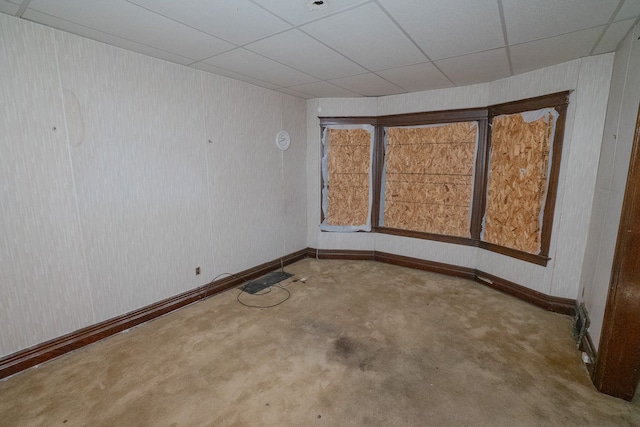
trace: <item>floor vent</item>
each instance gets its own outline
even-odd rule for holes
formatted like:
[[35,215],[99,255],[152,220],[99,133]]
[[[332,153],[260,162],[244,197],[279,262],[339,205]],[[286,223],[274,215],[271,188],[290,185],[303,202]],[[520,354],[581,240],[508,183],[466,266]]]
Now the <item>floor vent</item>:
[[288,278],[294,275],[283,271],[276,271],[267,274],[259,278],[249,282],[241,288],[245,293],[255,294],[263,290]]
[[576,309],[576,314],[574,318],[573,333],[573,337],[575,341],[577,346],[580,347],[581,343],[590,323],[585,305],[581,302]]

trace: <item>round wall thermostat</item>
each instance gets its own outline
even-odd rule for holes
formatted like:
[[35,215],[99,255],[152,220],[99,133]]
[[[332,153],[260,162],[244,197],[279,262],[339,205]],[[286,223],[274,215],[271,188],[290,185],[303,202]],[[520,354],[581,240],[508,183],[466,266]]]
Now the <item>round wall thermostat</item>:
[[290,145],[290,136],[287,132],[283,130],[278,133],[276,137],[276,145],[279,149],[283,151],[288,149]]

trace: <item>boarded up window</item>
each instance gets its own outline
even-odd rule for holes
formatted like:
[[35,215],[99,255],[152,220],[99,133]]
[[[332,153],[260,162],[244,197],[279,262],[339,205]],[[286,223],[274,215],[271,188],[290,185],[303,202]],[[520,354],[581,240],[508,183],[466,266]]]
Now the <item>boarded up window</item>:
[[470,213],[472,197],[473,175],[478,130],[477,121],[414,127],[389,127],[385,129],[386,135],[383,205],[383,217],[381,223],[384,227],[446,235],[470,237]]
[[482,237],[484,241],[534,254],[540,253],[541,245],[542,214],[548,187],[552,148],[555,125],[558,114],[555,109],[544,109],[530,112],[496,116],[492,122],[487,193],[484,228]]
[[321,225],[321,230],[342,231],[370,230],[371,188],[371,158],[373,138],[373,126],[367,125],[358,126],[339,126],[326,128],[323,136],[323,160],[322,165],[323,187],[323,213],[324,219]]

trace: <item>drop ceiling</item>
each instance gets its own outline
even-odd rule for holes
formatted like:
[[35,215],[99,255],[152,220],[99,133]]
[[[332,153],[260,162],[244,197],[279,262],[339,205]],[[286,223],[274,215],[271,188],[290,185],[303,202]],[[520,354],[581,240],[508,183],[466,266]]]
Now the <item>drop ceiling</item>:
[[614,51],[640,17],[640,0],[326,0],[321,7],[304,0],[0,0],[1,12],[144,54],[304,98],[378,96],[466,85],[490,81],[575,59]]

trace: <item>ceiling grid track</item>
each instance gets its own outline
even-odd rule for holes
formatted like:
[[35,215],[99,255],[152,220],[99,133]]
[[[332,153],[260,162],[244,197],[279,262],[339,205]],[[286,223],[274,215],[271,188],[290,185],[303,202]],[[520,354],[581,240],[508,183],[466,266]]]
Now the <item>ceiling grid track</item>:
[[441,89],[489,82],[589,56],[615,51],[640,18],[640,3],[636,0],[564,0],[560,2],[553,0],[495,0],[420,2],[385,0],[323,0],[320,6],[309,0],[235,0],[193,0],[187,5],[167,0],[111,0],[107,2],[89,2],[85,0],[11,0],[1,11],[23,19],[142,54],[302,98],[381,96]]
[[31,1],[32,0],[23,0],[19,7],[18,11],[16,12],[16,16],[21,18],[28,7]]
[[497,0],[498,9],[499,11],[502,30],[504,39],[504,43],[506,51],[510,74],[512,76],[514,75],[514,71],[509,44],[505,18],[504,14],[504,10],[502,0]]

